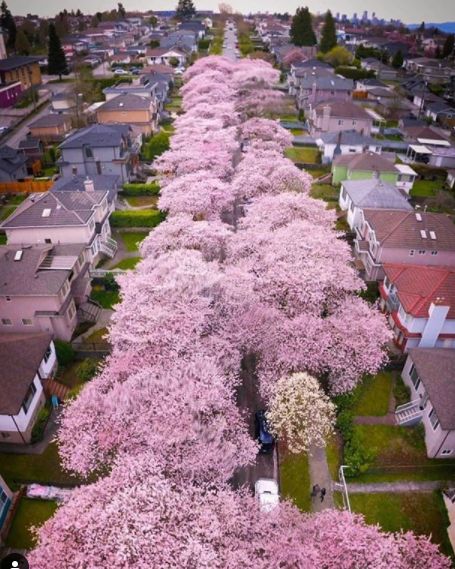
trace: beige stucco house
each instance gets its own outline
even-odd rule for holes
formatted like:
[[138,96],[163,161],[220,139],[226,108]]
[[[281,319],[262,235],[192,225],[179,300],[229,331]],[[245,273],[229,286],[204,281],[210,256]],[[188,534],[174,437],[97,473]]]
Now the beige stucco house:
[[148,136],[157,130],[157,123],[158,117],[156,104],[154,98],[131,93],[121,93],[115,97],[111,98],[99,107],[96,112],[97,122],[101,124],[109,124],[124,123],[128,124],[132,127],[135,134],[139,133]]
[[333,133],[349,130],[358,132],[364,135],[370,135],[373,123],[373,118],[361,106],[349,101],[327,101],[320,103],[313,107],[309,113],[310,127],[312,133],[328,132]]

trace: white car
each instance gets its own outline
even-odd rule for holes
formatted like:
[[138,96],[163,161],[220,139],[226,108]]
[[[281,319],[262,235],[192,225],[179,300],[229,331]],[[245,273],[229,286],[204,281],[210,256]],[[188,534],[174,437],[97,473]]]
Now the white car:
[[260,478],[256,481],[255,486],[255,496],[258,498],[261,511],[265,512],[269,512],[279,505],[279,497],[278,486],[277,482],[273,479]]
[[130,74],[124,69],[122,68],[116,68],[113,73],[115,75],[121,76]]

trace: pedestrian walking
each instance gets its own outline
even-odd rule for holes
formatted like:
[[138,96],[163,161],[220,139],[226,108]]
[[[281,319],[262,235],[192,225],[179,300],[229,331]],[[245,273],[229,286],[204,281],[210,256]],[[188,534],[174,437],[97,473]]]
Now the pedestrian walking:
[[324,499],[326,494],[326,488],[324,487],[320,490],[321,497],[321,501],[322,503]]
[[311,497],[315,497],[319,494],[320,490],[320,488],[318,484],[314,485],[313,485],[312,491],[311,493]]

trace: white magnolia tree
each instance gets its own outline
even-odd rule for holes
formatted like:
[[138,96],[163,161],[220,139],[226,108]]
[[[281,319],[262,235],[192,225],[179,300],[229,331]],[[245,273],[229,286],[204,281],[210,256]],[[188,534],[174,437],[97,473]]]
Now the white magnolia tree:
[[286,441],[287,446],[292,453],[307,452],[311,446],[324,446],[326,440],[333,432],[333,427],[335,420],[335,406],[322,390],[317,379],[306,373],[296,373],[280,379],[277,383],[269,407],[267,417],[270,429],[275,436]]

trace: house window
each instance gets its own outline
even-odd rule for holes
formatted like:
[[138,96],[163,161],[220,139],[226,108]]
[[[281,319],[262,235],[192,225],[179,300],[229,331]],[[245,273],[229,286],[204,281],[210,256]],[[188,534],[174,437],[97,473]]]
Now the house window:
[[447,456],[451,454],[452,454],[452,450],[450,449],[445,449],[441,451],[441,455],[443,455]]
[[433,430],[436,430],[439,425],[439,420],[434,409],[435,408],[432,408],[429,414],[429,419],[433,428]]
[[410,257],[411,256],[414,256],[415,252],[415,250],[411,249],[409,252]]
[[7,296],[6,299],[6,301],[11,301],[11,297]]
[[37,390],[35,385],[36,384],[32,383],[29,388],[27,393],[22,404],[22,408],[23,408],[25,414],[27,413],[33,400],[35,394]]
[[45,238],[45,243],[47,244],[51,244],[52,242],[51,238]]
[[420,255],[424,255],[426,252],[426,250],[419,250],[418,253]]
[[410,369],[410,377],[416,391],[419,388],[420,384],[420,379],[418,375],[417,371],[414,365],[413,363]]
[[438,251],[431,251],[431,255],[435,256],[436,255],[438,254]]
[[93,152],[90,146],[88,145],[84,145],[83,148],[84,154],[86,158],[93,158]]
[[75,177],[77,174],[77,167],[72,167],[72,173]]
[[12,323],[11,319],[7,318],[2,318],[1,323],[2,321],[2,325],[7,326],[11,326],[12,324]]
[[343,125],[343,120],[339,119],[341,120],[338,120],[338,125]]
[[22,324],[25,326],[31,326],[33,325],[33,321],[30,319],[22,319]]
[[43,358],[45,363],[47,363],[52,353],[52,350],[50,344],[46,351]]
[[68,316],[70,320],[74,317],[75,313],[75,307],[73,303],[69,306],[68,312]]

